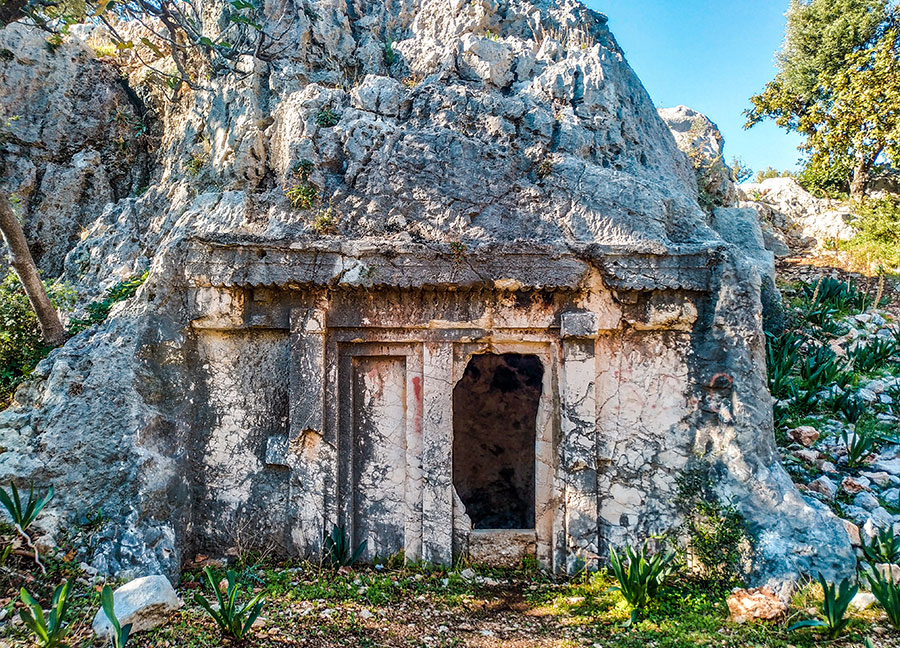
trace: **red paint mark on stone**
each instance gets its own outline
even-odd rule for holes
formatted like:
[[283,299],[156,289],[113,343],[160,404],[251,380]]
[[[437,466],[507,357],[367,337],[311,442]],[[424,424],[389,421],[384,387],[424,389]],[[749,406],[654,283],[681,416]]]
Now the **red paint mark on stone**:
[[422,402],[421,377],[414,377],[412,383],[413,381],[414,394],[415,400],[418,404]]

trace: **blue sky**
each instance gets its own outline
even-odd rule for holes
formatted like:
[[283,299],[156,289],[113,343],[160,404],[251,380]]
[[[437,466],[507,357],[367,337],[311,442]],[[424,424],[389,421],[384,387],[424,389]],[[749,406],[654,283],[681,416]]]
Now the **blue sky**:
[[778,128],[770,121],[744,131],[742,111],[749,106],[749,97],[758,92],[775,74],[774,55],[783,42],[786,0],[604,0],[585,0],[588,6],[607,15],[610,21],[609,26],[658,108],[684,104],[705,114],[719,126],[725,138],[725,155],[727,160],[738,156],[755,171],[770,166],[780,169],[795,169],[800,155],[796,148],[801,139]]

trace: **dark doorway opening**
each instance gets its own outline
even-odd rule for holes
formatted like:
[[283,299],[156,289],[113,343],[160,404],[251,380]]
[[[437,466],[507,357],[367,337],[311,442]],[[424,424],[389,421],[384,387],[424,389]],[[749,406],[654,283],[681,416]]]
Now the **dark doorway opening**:
[[541,395],[544,369],[537,356],[517,354],[487,354],[473,356],[453,393],[453,482],[475,529],[533,529],[535,524],[535,458],[536,420]]

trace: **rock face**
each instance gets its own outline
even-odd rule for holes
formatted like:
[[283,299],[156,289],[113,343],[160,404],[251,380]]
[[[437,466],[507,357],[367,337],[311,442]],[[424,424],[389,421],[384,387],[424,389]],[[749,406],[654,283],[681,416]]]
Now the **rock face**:
[[[792,177],[766,179],[761,184],[745,184],[740,187],[745,199],[739,206],[755,209],[759,214],[763,227],[768,233],[767,237],[774,242],[768,247],[778,253],[776,239],[783,245],[788,241],[797,245],[811,244],[821,246],[836,240],[847,240],[855,236],[855,231],[848,221],[851,215],[850,209],[827,199],[818,199],[809,193]],[[790,251],[783,248],[785,254]]]
[[659,114],[671,131],[680,150],[688,155],[696,171],[702,196],[709,201],[709,207],[730,207],[736,203],[738,196],[733,170],[724,162],[724,139],[717,125],[704,115],[685,106],[658,109]]
[[[162,575],[154,575],[136,579],[114,590],[113,595],[113,606],[116,617],[122,627],[131,623],[131,633],[134,634],[152,629],[165,623],[171,614],[184,606],[166,577]],[[97,613],[93,622],[94,633],[101,639],[108,638],[114,629],[101,608]]]
[[16,23],[0,31],[0,123],[9,120],[7,127],[0,126],[0,186],[15,198],[35,260],[50,277],[60,274],[65,256],[80,239],[83,230],[95,219],[99,208],[131,194],[148,183],[145,139],[141,135],[140,102],[120,83],[120,74],[114,66],[97,61],[88,46],[73,38],[54,49],[48,46],[45,33]]
[[[740,213],[711,218],[697,203],[696,177],[607,29],[606,19],[571,0],[359,2],[284,6],[266,24],[291,24],[271,61],[253,63],[246,78],[215,78],[166,113],[155,185],[145,194],[97,210],[83,241],[67,255],[65,272],[85,286],[99,286],[112,271],[152,258],[151,274],[132,304],[117,309],[105,326],[84,332],[47,358],[0,419],[0,478],[63,484],[52,504],[60,518],[100,505],[111,518],[92,563],[106,572],[176,574],[186,554],[255,543],[289,554],[316,555],[332,525],[343,525],[369,558],[394,554],[445,563],[494,543],[498,555],[530,554],[560,573],[608,555],[608,547],[680,530],[676,476],[696,462],[714,474],[721,495],[739,507],[757,538],[753,580],[780,584],[819,570],[833,579],[856,566],[846,530],[825,506],[801,496],[778,461],[765,378],[761,298],[771,257],[724,225]],[[517,395],[501,402],[529,405],[514,448],[533,447],[533,454],[482,484],[463,483],[453,470],[455,395],[475,355],[503,354],[486,389]],[[481,487],[532,494],[524,510],[478,512],[461,497]],[[507,452],[514,440],[488,436],[481,452]],[[526,529],[478,527],[483,519],[526,521]]]

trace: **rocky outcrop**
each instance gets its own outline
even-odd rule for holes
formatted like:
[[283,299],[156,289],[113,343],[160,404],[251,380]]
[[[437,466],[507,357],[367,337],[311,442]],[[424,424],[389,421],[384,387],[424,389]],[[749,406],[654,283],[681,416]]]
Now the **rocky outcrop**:
[[813,245],[822,247],[831,242],[851,239],[855,234],[855,229],[849,224],[853,211],[847,206],[832,200],[816,198],[804,189],[793,177],[769,178],[758,184],[746,184],[741,186],[743,198],[739,206],[757,210],[771,250],[780,256],[790,253],[789,244],[795,247]]
[[57,46],[49,46],[45,32],[15,23],[0,31],[0,123],[0,186],[12,194],[36,260],[49,277],[61,273],[65,256],[75,245],[103,206],[133,194],[149,183],[144,119],[139,101],[122,82],[116,67],[98,61],[85,43],[73,38]]
[[685,106],[679,106],[672,108],[662,108],[657,111],[671,131],[680,150],[687,154],[695,170],[702,203],[706,202],[708,207],[729,207],[734,205],[738,197],[733,170],[724,162],[724,139],[717,125],[704,115]]
[[[824,507],[802,497],[778,462],[765,377],[760,294],[770,261],[756,237],[750,254],[732,223],[744,213],[709,215],[698,205],[697,179],[600,16],[575,2],[394,0],[283,6],[264,20],[282,38],[269,61],[246,62],[245,76],[212,77],[163,111],[158,182],[144,194],[93,210],[84,239],[66,256],[65,275],[92,291],[115,273],[149,260],[152,271],[134,303],[114,311],[106,325],[82,333],[47,358],[1,419],[0,481],[12,477],[62,485],[51,506],[58,519],[100,505],[110,518],[91,562],[104,572],[177,574],[185,555],[200,548],[235,545],[251,527],[254,540],[292,554],[317,552],[332,523],[352,522],[371,547],[447,563],[466,513],[455,510],[450,454],[453,387],[471,354],[501,351],[539,355],[546,364],[537,465],[535,549],[544,563],[561,572],[606,555],[606,547],[677,530],[676,475],[700,454],[714,471],[721,496],[738,506],[759,538],[755,581],[792,582],[802,573],[841,574],[855,565],[845,527]],[[383,488],[378,497],[359,485]]]

